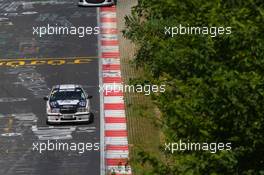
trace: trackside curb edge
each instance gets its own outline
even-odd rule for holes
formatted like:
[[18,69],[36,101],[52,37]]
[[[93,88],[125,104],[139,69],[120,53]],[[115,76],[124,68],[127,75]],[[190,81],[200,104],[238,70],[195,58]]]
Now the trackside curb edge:
[[[119,175],[132,175],[131,168],[129,164],[129,155],[128,138],[125,111],[124,96],[122,92],[118,92],[115,88],[112,93],[107,93],[103,92],[103,105],[101,109],[103,109],[103,124],[104,129],[102,129],[104,137],[104,150],[101,151],[104,153],[105,169],[105,175],[113,175],[111,174]],[[110,7],[101,7],[99,11],[99,17],[101,32],[99,47],[100,49],[101,69],[100,67],[101,72],[102,84],[104,88],[106,86],[116,88],[116,85],[122,85],[122,79],[120,66],[119,45],[118,40],[116,10],[116,6]]]

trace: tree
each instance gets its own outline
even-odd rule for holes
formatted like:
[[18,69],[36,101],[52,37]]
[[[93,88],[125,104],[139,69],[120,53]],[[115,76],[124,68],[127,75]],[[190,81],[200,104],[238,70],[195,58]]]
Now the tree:
[[[260,0],[251,0],[247,1],[237,0],[228,1],[214,0],[210,1],[204,0],[188,0],[184,1],[174,0],[141,0],[138,5],[134,8],[132,16],[126,17],[127,30],[124,31],[124,35],[133,41],[139,48],[135,59],[136,65],[144,67],[152,82],[167,85],[166,92],[152,96],[162,113],[162,127],[168,142],[188,141],[195,142],[232,142],[232,151],[220,151],[214,154],[206,152],[199,152],[191,151],[174,153],[170,158],[170,164],[163,162],[158,162],[163,166],[167,166],[166,173],[158,172],[155,163],[152,174],[168,174],[169,169],[171,173],[184,174],[264,174],[264,140],[263,133],[264,117],[263,113],[264,105],[264,12],[264,3]],[[172,37],[164,34],[164,28],[180,25],[187,26],[232,27],[232,35],[221,35],[214,37],[207,35],[179,35]]]

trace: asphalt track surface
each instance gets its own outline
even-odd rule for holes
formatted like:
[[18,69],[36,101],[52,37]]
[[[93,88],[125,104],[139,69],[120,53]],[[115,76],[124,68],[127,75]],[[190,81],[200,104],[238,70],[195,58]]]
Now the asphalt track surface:
[[[39,37],[33,34],[33,27],[42,26],[49,24],[67,26],[86,26],[97,27],[97,15],[96,8],[79,8],[74,1],[68,0],[50,0],[28,1],[23,1],[0,0],[0,175],[100,175],[100,151],[93,150],[80,153],[83,149],[81,145],[76,150],[62,151],[43,151],[41,154],[37,149],[33,150],[33,143],[45,143],[49,140],[54,143],[66,143],[70,144],[89,143],[93,144],[100,143],[100,102],[98,89],[98,60],[97,35],[91,35],[80,38],[77,36],[47,36]],[[69,125],[48,126],[45,122],[45,104],[43,97],[48,94],[49,90],[53,85],[60,84],[69,84],[67,83],[82,84],[89,95],[93,96],[91,103],[94,116],[94,122],[90,124],[80,125],[71,124]]]

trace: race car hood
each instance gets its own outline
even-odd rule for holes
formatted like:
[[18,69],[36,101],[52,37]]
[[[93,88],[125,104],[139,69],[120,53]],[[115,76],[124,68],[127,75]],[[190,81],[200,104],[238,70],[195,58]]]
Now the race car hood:
[[77,100],[57,100],[58,105],[61,105],[59,106],[64,105],[76,105],[81,101]]

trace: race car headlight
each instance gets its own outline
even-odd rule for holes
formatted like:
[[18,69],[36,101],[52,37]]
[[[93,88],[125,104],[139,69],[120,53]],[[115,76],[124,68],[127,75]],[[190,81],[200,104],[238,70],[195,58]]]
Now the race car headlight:
[[88,112],[88,109],[84,107],[79,107],[77,110],[77,112]]
[[60,109],[58,108],[52,108],[50,112],[53,113],[59,113],[60,111]]

